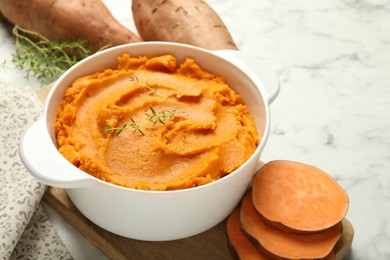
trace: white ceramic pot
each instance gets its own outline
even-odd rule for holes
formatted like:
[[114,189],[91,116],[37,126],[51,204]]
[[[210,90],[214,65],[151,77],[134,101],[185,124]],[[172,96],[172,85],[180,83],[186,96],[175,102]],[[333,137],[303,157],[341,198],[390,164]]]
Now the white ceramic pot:
[[[27,169],[39,180],[48,185],[67,189],[70,198],[77,208],[89,219],[97,225],[111,232],[125,237],[142,240],[159,241],[179,239],[194,235],[211,228],[225,219],[237,205],[249,186],[270,132],[270,124],[269,105],[277,95],[279,90],[279,83],[275,76],[254,57],[235,51],[210,51],[187,45],[163,42],[145,42],[114,47],[88,57],[71,68],[56,82],[48,96],[44,107],[43,116],[27,130],[20,144],[21,157]],[[237,170],[217,181],[195,188],[171,191],[146,191],[121,187],[100,180],[80,170],[67,161],[57,150],[54,129],[57,108],[66,88],[78,77],[114,67],[118,56],[127,51],[133,56],[142,55],[150,57],[165,54],[173,54],[180,63],[187,56],[194,58],[202,68],[226,79],[227,83],[241,95],[254,118],[261,140],[254,154]],[[272,91],[266,92],[264,85]]]

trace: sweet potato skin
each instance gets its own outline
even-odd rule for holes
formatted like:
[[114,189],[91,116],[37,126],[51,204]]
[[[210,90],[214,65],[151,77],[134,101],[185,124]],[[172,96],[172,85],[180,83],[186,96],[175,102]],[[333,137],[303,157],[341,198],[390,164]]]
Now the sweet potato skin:
[[142,38],[146,41],[166,41],[184,43],[208,49],[215,50],[231,49],[236,50],[237,46],[225,25],[219,16],[205,1],[199,0],[132,0],[132,10],[135,24]]
[[246,236],[242,233],[240,225],[240,208],[236,208],[229,216],[227,222],[227,228],[228,246],[230,251],[233,258],[239,260],[239,259],[252,260],[266,260],[267,258],[263,255],[257,249]]
[[248,238],[258,249],[262,254],[272,259],[328,259],[328,257],[332,258],[334,246],[341,237],[342,233],[342,224],[341,222],[330,228],[321,232],[310,234],[300,234],[286,233],[273,228],[265,224],[259,216],[257,211],[253,204],[251,191],[248,191],[244,197],[241,204],[240,216],[240,220],[242,231]]
[[99,0],[11,0],[0,0],[0,10],[4,17],[11,23],[21,27],[41,34],[50,40],[72,40],[79,39],[86,40],[88,47],[95,51],[106,45],[110,45],[114,46],[127,43],[143,41],[142,39],[122,25],[114,18],[104,3]]

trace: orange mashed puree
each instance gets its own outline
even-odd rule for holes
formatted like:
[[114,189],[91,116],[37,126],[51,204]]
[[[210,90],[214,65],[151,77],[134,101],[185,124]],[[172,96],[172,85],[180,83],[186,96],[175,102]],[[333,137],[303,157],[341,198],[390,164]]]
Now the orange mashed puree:
[[174,55],[165,55],[151,58],[143,57],[131,57],[127,53],[118,57],[117,68],[77,78],[66,91],[63,99],[57,111],[57,120],[55,124],[55,130],[58,148],[62,155],[73,164],[89,174],[107,182],[126,187],[145,190],[173,190],[195,187],[215,181],[235,170],[249,158],[256,148],[259,139],[254,122],[242,100],[225,82],[223,78],[204,71],[192,58],[187,58],[178,66]]

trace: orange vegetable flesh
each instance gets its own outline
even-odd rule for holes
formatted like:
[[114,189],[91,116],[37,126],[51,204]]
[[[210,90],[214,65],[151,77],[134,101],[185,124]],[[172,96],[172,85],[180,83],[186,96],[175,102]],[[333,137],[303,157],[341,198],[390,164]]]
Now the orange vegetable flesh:
[[255,246],[251,242],[242,232],[240,226],[240,209],[238,208],[232,212],[227,221],[227,229],[228,243],[231,253],[236,259],[255,260],[266,260],[267,258],[259,252]]
[[284,161],[271,161],[264,166],[255,174],[252,185],[253,202],[257,211],[265,218],[271,222],[278,223],[290,229],[302,232],[317,232],[334,226],[344,218],[347,212],[349,205],[349,201],[348,196],[341,186],[327,174],[318,168],[298,162]]
[[266,250],[270,256],[291,259],[319,259],[324,258],[331,254],[334,247],[337,242],[341,237],[342,226],[341,222],[321,232],[305,234],[286,233],[266,225],[259,216],[253,204],[251,192],[247,192],[243,199],[241,206],[240,217],[241,226],[247,236],[253,241],[254,241],[259,250]]
[[[117,67],[81,77],[75,80],[67,90],[57,112],[55,131],[59,150],[64,157],[80,169],[101,180],[125,187],[146,190],[173,190],[190,188],[203,185],[217,180],[231,173],[243,164],[255,152],[259,138],[255,123],[243,101],[242,97],[226,84],[223,78],[205,71],[192,58],[186,58],[179,64],[175,57],[170,54],[147,58],[143,56],[133,57],[128,54],[123,54],[118,57]],[[129,127],[120,133],[116,130],[107,132],[107,125],[112,128]]]

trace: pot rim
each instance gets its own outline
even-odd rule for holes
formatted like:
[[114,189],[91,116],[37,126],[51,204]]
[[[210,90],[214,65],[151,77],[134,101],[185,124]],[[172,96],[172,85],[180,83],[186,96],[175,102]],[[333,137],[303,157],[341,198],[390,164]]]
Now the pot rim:
[[[68,166],[66,171],[69,172],[69,170],[82,172],[85,181],[81,187],[74,183],[70,183],[70,185],[62,185],[61,181],[42,179],[42,174],[33,169],[32,163],[27,163],[30,169],[36,177],[52,186],[67,188],[73,188],[92,187],[96,185],[101,185],[119,190],[135,192],[141,194],[155,194],[169,196],[173,194],[190,193],[217,188],[219,186],[236,178],[247,165],[254,163],[253,160],[259,160],[260,155],[268,139],[270,132],[270,117],[269,106],[279,91],[279,86],[273,86],[276,90],[268,96],[262,81],[256,73],[248,66],[243,61],[242,63],[237,55],[243,52],[229,50],[217,51],[212,51],[190,45],[180,43],[164,42],[141,42],[139,43],[131,43],[110,48],[91,55],[78,63],[65,72],[55,83],[49,93],[45,102],[42,116],[39,120],[45,126],[44,133],[44,138],[49,138],[52,145],[63,160],[67,162]],[[99,56],[107,55],[106,53],[117,53],[131,52],[131,49],[140,46],[146,46],[159,48],[164,47],[184,48],[195,51],[202,52],[220,59],[234,67],[249,79],[256,88],[262,100],[262,107],[264,111],[264,122],[263,131],[256,149],[253,153],[242,165],[232,172],[217,180],[200,186],[190,188],[175,190],[156,191],[152,190],[143,190],[121,186],[104,181],[81,170],[69,162],[61,155],[56,147],[56,143],[52,121],[48,117],[54,113],[52,105],[54,97],[58,98],[58,91],[64,91],[67,87],[63,86],[65,80],[71,82],[81,75],[69,76],[82,65],[87,63]],[[30,161],[24,149],[20,149],[23,161]],[[144,55],[151,57],[152,55]],[[63,97],[63,93],[59,96]],[[80,74],[85,75],[86,73]]]

